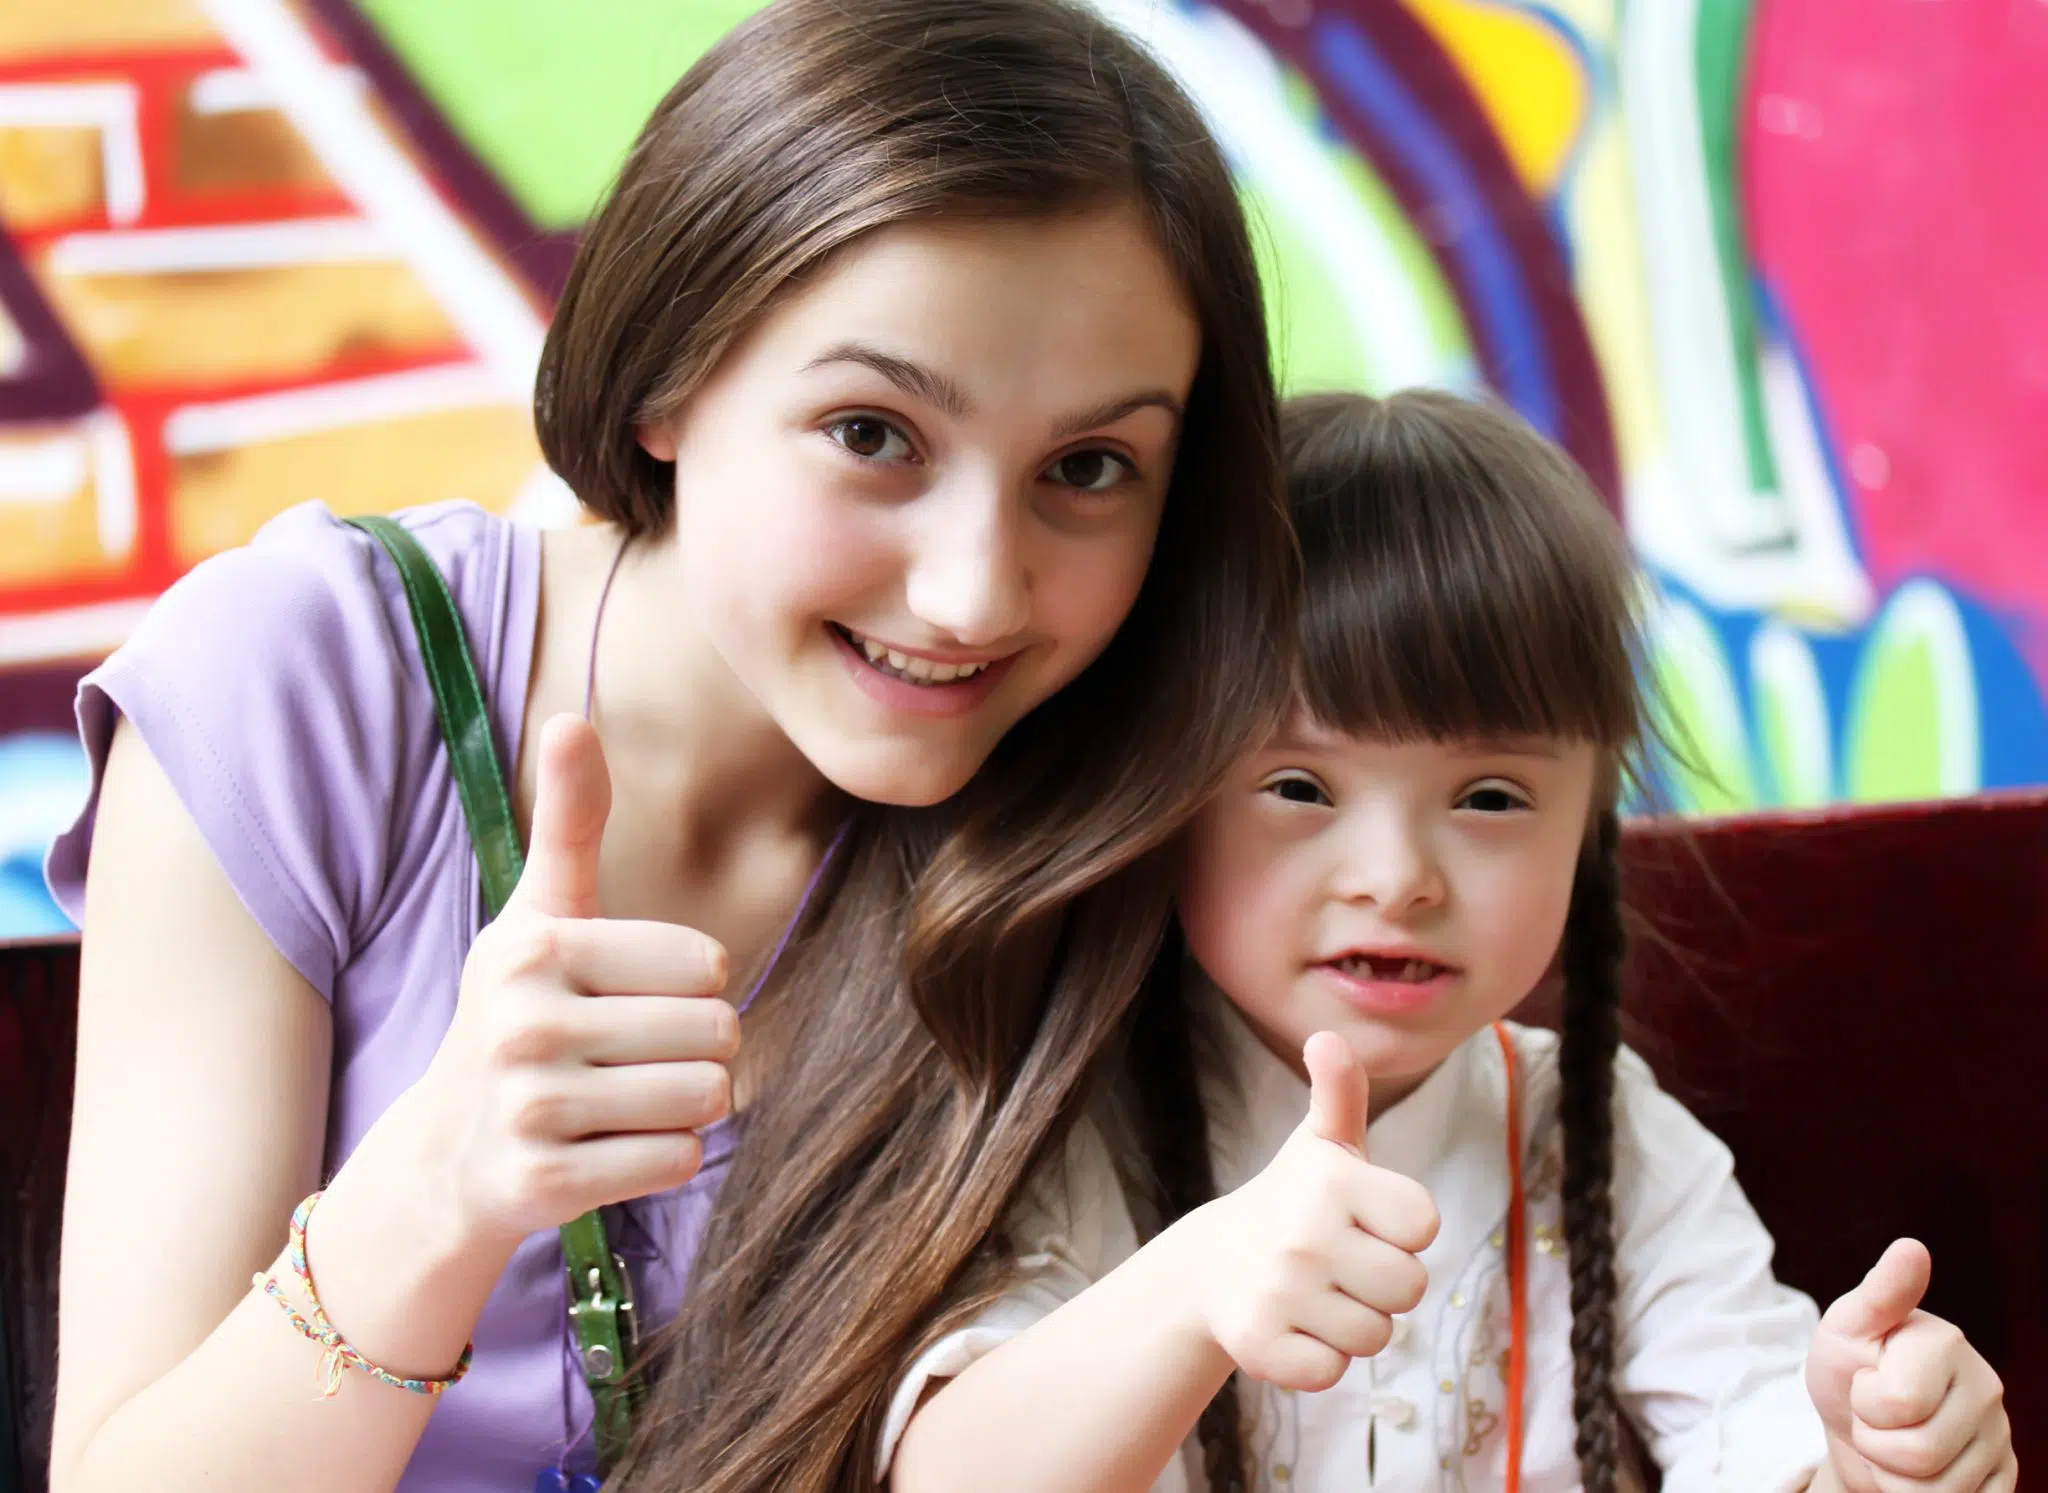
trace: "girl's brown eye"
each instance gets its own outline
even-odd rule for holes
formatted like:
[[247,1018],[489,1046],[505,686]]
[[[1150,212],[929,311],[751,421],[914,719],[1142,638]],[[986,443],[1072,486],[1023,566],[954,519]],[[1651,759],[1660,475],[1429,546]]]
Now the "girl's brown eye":
[[[889,422],[869,416],[853,416],[848,420],[836,420],[824,433],[853,455],[865,461],[878,461],[906,453],[910,445]],[[891,442],[901,442],[903,453],[891,452]]]
[[1103,491],[1115,485],[1129,470],[1128,464],[1111,452],[1097,449],[1073,453],[1060,459],[1051,469],[1052,478],[1062,484],[1086,491]]

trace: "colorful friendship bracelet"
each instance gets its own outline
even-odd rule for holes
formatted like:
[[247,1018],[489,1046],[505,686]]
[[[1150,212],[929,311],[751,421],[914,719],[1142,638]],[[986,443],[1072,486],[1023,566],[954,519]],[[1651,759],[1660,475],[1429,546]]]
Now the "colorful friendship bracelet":
[[298,1333],[324,1348],[321,1364],[322,1399],[331,1398],[338,1392],[345,1369],[356,1369],[385,1385],[419,1395],[437,1396],[464,1377],[473,1359],[474,1343],[466,1346],[453,1372],[443,1379],[403,1378],[377,1366],[352,1347],[328,1319],[318,1297],[306,1252],[306,1229],[308,1220],[323,1191],[316,1191],[299,1204],[292,1215],[286,1259],[312,1308],[310,1320],[295,1308],[272,1272],[259,1272],[252,1280],[277,1302]]

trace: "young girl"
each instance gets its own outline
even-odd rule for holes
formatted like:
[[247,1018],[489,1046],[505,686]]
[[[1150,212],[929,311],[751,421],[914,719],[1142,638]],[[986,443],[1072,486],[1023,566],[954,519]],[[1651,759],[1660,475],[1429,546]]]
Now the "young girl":
[[[547,342],[535,405],[542,445],[594,522],[544,535],[454,503],[403,516],[466,631],[489,713],[459,742],[510,769],[507,829],[472,839],[399,569],[372,536],[305,507],[183,580],[79,693],[80,724],[99,775],[92,804],[52,854],[51,882],[85,928],[76,1103],[64,1240],[53,1486],[62,1492],[506,1493],[585,1486],[631,1431],[631,1328],[673,1315],[734,1134],[719,1123],[733,1101],[773,1134],[791,1074],[834,1073],[818,1156],[859,1145],[941,1208],[999,1208],[1023,1170],[957,1177],[897,1102],[925,1053],[985,1040],[951,1015],[955,986],[986,995],[1024,1039],[989,1051],[1033,1066],[1049,1104],[1077,1080],[1056,1041],[1104,990],[1137,988],[1129,943],[1165,925],[1171,893],[1149,856],[1268,720],[1290,560],[1257,271],[1230,178],[1195,109],[1155,63],[1087,10],[1046,0],[779,0],[731,33],[656,109],[588,233]],[[527,840],[526,877],[484,935],[478,849],[503,859]],[[962,1144],[999,1153],[1036,1121],[1029,1109],[963,1120]],[[735,1066],[740,1006],[762,983],[771,1032]],[[795,1413],[828,1391],[815,1363],[775,1378]],[[568,1278],[559,1227],[622,1200],[572,1246],[594,1262]],[[761,1375],[711,1366],[742,1391]]]
[[[1139,1006],[1126,1082],[1037,1181],[1002,1235],[1014,1279],[920,1356],[899,1389],[881,1451],[897,1493],[931,1490],[1445,1489],[1614,1490],[1627,1441],[1639,1438],[1670,1492],[1917,1488],[2011,1493],[2016,1474],[1996,1376],[1949,1326],[1914,1310],[1928,1275],[1925,1250],[1902,1242],[1825,1319],[1770,1275],[1771,1242],[1731,1176],[1729,1153],[1618,1046],[1617,794],[1642,737],[1634,580],[1616,532],[1568,461],[1508,414],[1441,394],[1304,400],[1286,418],[1290,482],[1307,569],[1293,721],[1237,767],[1190,832],[1178,911],[1185,944]],[[1563,980],[1563,1037],[1501,1020],[1553,974]]]

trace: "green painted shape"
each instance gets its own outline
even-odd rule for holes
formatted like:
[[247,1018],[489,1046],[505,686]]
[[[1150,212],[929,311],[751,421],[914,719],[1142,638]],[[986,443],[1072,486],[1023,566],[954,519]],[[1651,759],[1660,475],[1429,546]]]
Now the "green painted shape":
[[1729,723],[1726,709],[1713,706],[1714,698],[1733,699],[1733,685],[1717,652],[1712,659],[1690,655],[1661,637],[1652,644],[1651,668],[1662,722],[1677,754],[1658,763],[1675,809],[1686,813],[1725,814],[1756,806],[1760,797],[1739,720]]
[[1432,248],[1424,241],[1398,199],[1364,158],[1349,147],[1331,147],[1339,171],[1357,193],[1391,244],[1413,294],[1418,298],[1438,355],[1448,364],[1471,364],[1476,356],[1458,299]]
[[[1472,349],[1459,304],[1433,252],[1422,239],[1400,203],[1367,160],[1353,148],[1336,143],[1328,128],[1320,97],[1312,83],[1296,68],[1286,67],[1281,76],[1281,93],[1289,112],[1319,140],[1337,170],[1391,246],[1408,291],[1419,304],[1437,356],[1449,367],[1471,362]],[[1282,363],[1287,388],[1354,387],[1381,394],[1394,392],[1372,378],[1373,352],[1368,337],[1354,356],[1364,371],[1364,382],[1312,385]],[[1344,327],[1347,341],[1358,342],[1335,292],[1341,270],[1324,265],[1320,256],[1308,251],[1320,267],[1320,275],[1332,286],[1332,327]],[[1303,334],[1291,325],[1275,336],[1276,351]],[[1293,307],[1275,314],[1297,322],[1301,313]]]
[[1320,97],[1314,85],[1298,68],[1285,67],[1282,72],[1280,90],[1285,107],[1302,123],[1317,131],[1323,128],[1324,120]]
[[[541,228],[572,229],[583,223],[609,183],[647,115],[674,82],[715,40],[761,5],[762,0],[583,0],[573,6],[542,0],[362,0],[363,10],[462,138]],[[1273,347],[1288,388],[1375,388],[1370,346],[1353,328],[1338,288],[1342,267],[1326,264],[1302,229],[1249,182],[1245,184],[1246,203],[1265,220],[1257,245],[1263,282],[1273,294]],[[1325,147],[1391,241],[1447,363],[1470,359],[1470,345],[1455,298],[1434,257],[1371,168],[1348,149]],[[1320,105],[1312,85],[1291,69],[1284,84],[1290,106],[1306,121],[1320,124]]]
[[757,0],[575,0],[361,0],[363,9],[457,132],[542,228],[567,230],[581,224],[599,199],[652,108],[681,75],[716,39],[762,4]]
[[1701,140],[1714,244],[1736,364],[1749,475],[1756,492],[1777,492],[1779,480],[1765,416],[1758,356],[1758,337],[1739,184],[1739,121],[1745,98],[1745,76],[1755,0],[1700,0],[1695,22],[1695,72]]
[[1241,180],[1238,187],[1248,215],[1266,301],[1274,365],[1283,393],[1316,390],[1370,390],[1373,386],[1369,353],[1355,332],[1334,276],[1293,218],[1253,182]]
[[1945,688],[1939,656],[1930,639],[1881,624],[1872,632],[1856,681],[1848,721],[1845,780],[1847,797],[1866,803],[1939,797],[1945,792],[1940,721]]

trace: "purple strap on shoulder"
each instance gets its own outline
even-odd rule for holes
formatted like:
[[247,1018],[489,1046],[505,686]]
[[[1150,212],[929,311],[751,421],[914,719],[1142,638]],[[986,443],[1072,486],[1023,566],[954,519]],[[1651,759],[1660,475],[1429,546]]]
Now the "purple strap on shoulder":
[[749,1008],[773,972],[795,931],[805,914],[824,874],[847,837],[851,823],[850,819],[843,821],[822,855],[803,892],[793,914],[760,974],[736,1010],[743,1014]]

